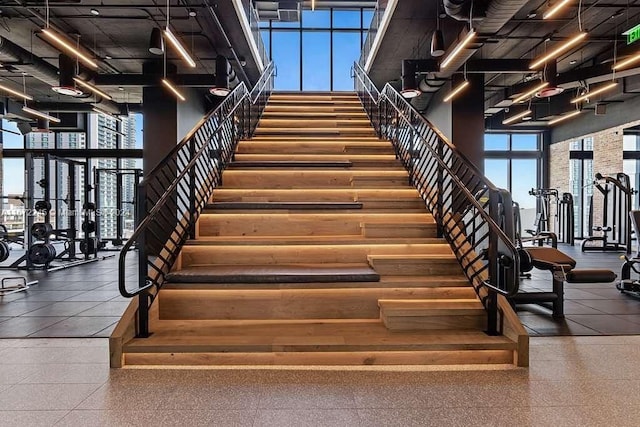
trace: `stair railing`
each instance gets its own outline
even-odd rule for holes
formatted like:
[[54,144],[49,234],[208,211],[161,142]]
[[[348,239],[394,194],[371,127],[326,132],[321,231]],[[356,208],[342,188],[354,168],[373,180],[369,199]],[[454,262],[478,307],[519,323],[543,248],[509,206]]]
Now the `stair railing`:
[[[138,226],[120,251],[119,260],[119,290],[122,295],[129,298],[139,297],[136,324],[136,336],[145,337],[149,335],[149,309],[176,260],[185,242],[196,237],[196,222],[216,187],[221,183],[222,172],[232,159],[238,140],[252,136],[273,88],[274,66],[271,62],[251,91],[241,82],[216,108],[202,119],[151,172],[147,174],[137,187],[137,198]],[[137,265],[137,274],[127,269],[133,265]],[[137,259],[128,256],[134,253],[133,249],[137,249]]]
[[355,89],[379,137],[389,139],[393,144],[396,154],[409,173],[410,181],[417,189],[437,223],[439,237],[444,237],[450,244],[467,277],[476,289],[488,312],[488,334],[498,334],[498,314],[497,295],[514,296],[519,290],[519,253],[509,236],[513,235],[513,209],[510,192],[496,187],[438,130],[388,83],[380,92],[361,66],[355,62],[354,67]]

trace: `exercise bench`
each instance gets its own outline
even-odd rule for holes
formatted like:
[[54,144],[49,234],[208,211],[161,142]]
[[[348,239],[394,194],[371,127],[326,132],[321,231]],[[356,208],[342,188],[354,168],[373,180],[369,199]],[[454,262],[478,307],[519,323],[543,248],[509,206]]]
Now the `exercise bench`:
[[552,310],[552,315],[555,319],[564,317],[564,282],[573,283],[590,283],[613,282],[617,276],[613,271],[602,269],[576,269],[576,261],[556,248],[550,247],[528,247],[520,250],[521,266],[521,272],[528,272],[534,268],[552,272],[552,291],[527,292],[523,290],[511,298],[512,304],[537,304]]

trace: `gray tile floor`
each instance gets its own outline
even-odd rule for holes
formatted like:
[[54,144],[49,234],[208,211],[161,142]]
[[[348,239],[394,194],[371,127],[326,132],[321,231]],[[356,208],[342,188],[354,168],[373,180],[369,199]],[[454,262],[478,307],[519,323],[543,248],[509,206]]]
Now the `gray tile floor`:
[[[30,280],[38,280],[38,284],[33,286],[27,291],[0,297],[0,338],[45,337],[108,337],[130,301],[120,296],[117,283],[117,257],[111,257],[88,264],[52,272],[38,271],[30,271],[0,270],[0,277],[25,276]],[[135,267],[131,260],[131,269]]]
[[639,336],[611,337],[532,337],[531,342],[531,365],[529,369],[506,366],[480,367],[317,367],[297,368],[267,367],[211,369],[132,369],[110,370],[108,366],[108,339],[0,339],[0,426],[216,426],[512,426],[637,426],[640,413],[637,398],[640,388],[640,365],[637,361],[640,345]]

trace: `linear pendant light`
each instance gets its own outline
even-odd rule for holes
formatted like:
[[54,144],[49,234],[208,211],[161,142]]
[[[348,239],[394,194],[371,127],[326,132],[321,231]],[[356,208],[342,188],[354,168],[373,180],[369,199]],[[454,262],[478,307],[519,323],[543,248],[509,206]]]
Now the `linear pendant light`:
[[471,41],[475,38],[476,34],[475,30],[471,29],[464,38],[454,49],[442,62],[440,66],[441,70],[446,68],[460,53]]
[[612,89],[616,87],[617,86],[617,82],[612,82],[608,84],[603,86],[602,86],[583,95],[573,99],[569,102],[573,103],[577,103],[585,100],[594,96]]
[[522,94],[515,99],[514,98],[513,103],[518,103],[523,101],[529,98],[542,89],[549,85],[549,83],[548,82],[544,82],[532,89]]
[[195,62],[187,51],[182,45],[178,39],[171,31],[168,25],[164,32],[165,36],[170,43],[177,51],[182,57],[185,62],[187,62],[190,67],[195,68],[196,64]]
[[466,80],[465,81],[452,90],[443,100],[443,102],[448,102],[451,100],[466,88],[469,86],[469,82],[470,81]]
[[25,93],[17,91],[5,86],[0,84],[0,90],[11,94],[21,98],[25,100],[33,100],[33,98],[29,95]]
[[30,108],[26,106],[23,106],[21,110],[25,112],[41,118],[46,119],[52,122],[56,123],[60,123],[62,121],[58,118],[52,116],[40,111]]
[[562,53],[583,40],[587,36],[587,32],[581,32],[569,39],[559,45],[554,49],[548,53],[536,60],[530,64],[529,69],[533,69],[537,68],[542,65],[549,60],[558,56]]
[[179,100],[183,101],[187,100],[168,79],[164,78],[162,80],[162,84],[172,92]]
[[567,114],[561,116],[548,122],[548,125],[553,125],[557,123],[561,122],[575,116],[579,115],[582,111],[578,110],[574,111],[574,112]]
[[505,125],[513,123],[531,114],[532,112],[531,110],[527,110],[522,112],[505,119],[501,123]]
[[625,68],[630,65],[636,62],[640,61],[640,53],[638,53],[616,64],[611,68],[616,71]]
[[91,84],[77,77],[72,78],[76,83],[85,88],[106,99],[111,100],[112,100],[112,97],[98,88]]
[[61,47],[65,50],[75,55],[79,59],[86,64],[96,69],[98,66],[97,62],[96,62],[70,44],[60,36],[54,32],[51,28],[46,28],[42,30],[42,34],[46,36],[49,40],[54,41],[57,45]]
[[311,0],[311,10],[314,11],[315,11],[315,0]]
[[548,19],[552,17],[561,9],[568,4],[571,0],[561,0],[543,14],[543,19]]

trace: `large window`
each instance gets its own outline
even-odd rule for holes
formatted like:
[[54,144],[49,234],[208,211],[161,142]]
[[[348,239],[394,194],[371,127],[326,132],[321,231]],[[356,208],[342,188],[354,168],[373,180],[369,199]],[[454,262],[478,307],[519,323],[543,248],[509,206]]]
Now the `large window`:
[[541,134],[499,133],[485,134],[484,142],[485,152],[485,174],[490,181],[499,188],[504,188],[510,191],[514,202],[519,204],[521,211],[521,221],[523,228],[531,228],[535,221],[538,204],[536,197],[529,194],[530,189],[542,187],[541,163],[542,159]]
[[288,22],[270,21],[261,23],[261,33],[270,56],[277,68],[277,76],[275,80],[275,89],[286,91],[353,91],[353,82],[351,76],[351,67],[360,56],[361,48],[373,14],[372,9],[343,9],[303,10],[300,22]]

